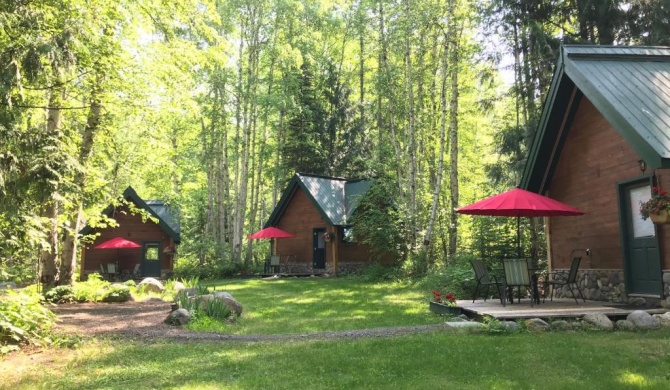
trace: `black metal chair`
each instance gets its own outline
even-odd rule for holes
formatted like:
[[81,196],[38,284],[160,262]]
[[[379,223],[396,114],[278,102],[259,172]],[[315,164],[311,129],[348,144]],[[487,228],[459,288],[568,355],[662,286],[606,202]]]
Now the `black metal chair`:
[[545,292],[543,302],[546,297],[548,287],[551,286],[551,301],[553,301],[554,289],[557,286],[567,286],[576,302],[578,305],[578,300],[574,292],[575,287],[585,303],[585,299],[578,284],[577,277],[579,266],[581,261],[581,257],[574,257],[570,268],[569,272],[563,271],[557,271],[550,274],[544,284],[544,288]]
[[489,289],[491,285],[495,285],[498,290],[501,302],[504,306],[504,289],[502,289],[502,283],[498,281],[497,276],[489,274],[487,268],[482,260],[471,260],[470,262],[472,266],[474,271],[477,284],[473,297],[473,303],[475,302],[480,286],[486,286],[486,289],[484,293],[484,301],[486,301],[488,294]]

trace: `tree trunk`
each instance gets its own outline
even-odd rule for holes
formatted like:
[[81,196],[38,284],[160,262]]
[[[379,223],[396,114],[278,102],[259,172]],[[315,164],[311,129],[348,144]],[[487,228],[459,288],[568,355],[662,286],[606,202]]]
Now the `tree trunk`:
[[409,175],[409,204],[410,208],[409,223],[410,242],[414,248],[416,244],[417,212],[416,191],[417,179],[415,127],[415,112],[414,103],[412,55],[410,39],[413,34],[411,21],[410,4],[410,0],[405,0],[405,12],[407,28],[405,32],[405,50],[406,72],[406,88],[408,108],[408,122],[407,133],[408,139]]
[[451,223],[448,230],[449,240],[449,258],[451,259],[455,256],[457,249],[458,227],[458,216],[455,211],[458,206],[459,200],[458,153],[458,113],[459,91],[458,86],[460,38],[462,27],[456,27],[454,4],[457,0],[450,0],[449,4],[450,22],[451,26],[449,30],[452,41],[449,58],[450,63],[449,65],[451,76],[450,122],[449,133],[450,161],[450,217]]
[[[429,256],[429,251],[438,207],[440,199],[441,187],[444,163],[445,141],[447,114],[447,99],[446,94],[447,88],[448,64],[448,60],[450,52],[449,37],[445,36],[444,47],[444,53],[441,60],[441,74],[442,72],[440,95],[441,114],[439,142],[438,163],[437,170],[433,192],[433,197],[430,214],[422,249],[425,255]],[[434,262],[431,257],[427,257],[430,264]]]
[[66,284],[70,285],[74,282],[73,278],[77,262],[77,254],[79,242],[79,232],[82,228],[83,220],[83,203],[85,187],[87,176],[87,170],[88,162],[91,157],[95,136],[99,128],[101,117],[102,105],[100,100],[102,76],[98,76],[91,99],[91,103],[87,117],[87,121],[82,136],[82,141],[78,160],[81,170],[76,176],[73,184],[78,192],[75,197],[74,201],[77,212],[74,221],[70,221],[68,226],[74,229],[67,232],[63,245],[63,249],[59,279],[58,284],[62,285]]

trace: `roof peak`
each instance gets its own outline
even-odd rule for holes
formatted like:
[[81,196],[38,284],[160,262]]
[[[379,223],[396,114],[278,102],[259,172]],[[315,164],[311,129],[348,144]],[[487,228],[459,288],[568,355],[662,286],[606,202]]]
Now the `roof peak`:
[[369,180],[371,179],[355,178],[350,178],[331,176],[316,174],[302,172],[298,172],[295,176],[302,177],[311,177],[332,180],[338,180],[348,182],[362,181]]

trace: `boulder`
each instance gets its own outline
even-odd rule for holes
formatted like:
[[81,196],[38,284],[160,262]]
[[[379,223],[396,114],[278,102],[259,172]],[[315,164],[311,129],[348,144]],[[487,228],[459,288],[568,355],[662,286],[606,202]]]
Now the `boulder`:
[[194,297],[190,298],[196,302],[204,303],[208,301],[215,300],[222,302],[226,308],[230,311],[229,316],[233,316],[240,317],[243,311],[243,306],[239,302],[234,299],[230,298],[230,294],[226,296],[222,294],[220,296],[216,296],[213,294],[208,294]]
[[670,327],[670,312],[667,312],[663,314],[654,314],[653,317],[658,320],[660,326],[663,327]]
[[174,290],[175,292],[179,292],[186,289],[185,285],[181,282],[179,281],[175,281],[173,285]]
[[627,331],[631,331],[635,330],[635,325],[631,322],[627,320],[617,320],[615,324],[615,328],[618,330]]
[[572,327],[567,321],[563,320],[556,320],[552,322],[551,323],[551,329],[554,330],[559,331],[563,331],[572,329]]
[[236,299],[228,292],[222,292],[224,291],[216,292],[216,291],[212,293],[213,296],[219,298],[226,298],[234,300]]
[[659,327],[659,321],[648,313],[644,311],[640,310],[636,310],[631,313],[627,316],[627,320],[633,323],[637,329],[655,329]]
[[600,329],[605,330],[613,330],[614,326],[613,322],[605,315],[601,313],[596,313],[592,314],[586,314],[582,319],[586,322],[595,326]]
[[165,289],[162,283],[156,279],[148,277],[150,278],[144,278],[138,285],[138,289],[151,293],[162,293]]
[[516,331],[519,329],[519,325],[517,322],[511,321],[500,321],[499,324],[501,328],[507,331],[514,332],[512,331]]
[[188,297],[193,297],[197,295],[198,295],[198,289],[196,288],[184,288],[184,289],[177,291],[177,294],[175,295],[185,295]]
[[468,320],[466,319],[464,319],[459,316],[460,317],[452,317],[447,320],[446,323],[461,322],[468,322]]
[[548,323],[541,319],[537,318],[533,318],[525,321],[526,328],[530,331],[536,332],[540,332],[545,331],[550,329],[550,325]]
[[180,326],[185,325],[189,322],[190,318],[190,314],[189,314],[188,310],[182,308],[173,311],[168,315],[164,322],[170,325]]
[[16,289],[17,287],[15,283],[13,282],[3,282],[5,283],[0,283],[0,290],[7,289]]

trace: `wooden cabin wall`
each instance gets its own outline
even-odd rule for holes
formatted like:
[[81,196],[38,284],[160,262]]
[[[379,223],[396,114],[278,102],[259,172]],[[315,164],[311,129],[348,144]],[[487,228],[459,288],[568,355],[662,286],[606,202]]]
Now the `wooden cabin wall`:
[[[311,266],[313,253],[312,248],[312,234],[314,228],[321,228],[326,229],[328,225],[307,195],[302,189],[297,189],[294,193],[278,223],[277,228],[293,234],[297,237],[286,239],[278,239],[276,249],[278,254],[283,256],[288,255],[296,256],[296,261],[300,263],[305,263]],[[326,262],[330,262],[332,257],[327,244],[326,257]]]
[[[622,269],[624,264],[619,222],[619,212],[617,188],[617,182],[642,176],[638,161],[639,157],[627,143],[597,110],[587,98],[582,97],[573,122],[570,128],[548,191],[546,195],[584,211],[587,214],[576,217],[552,217],[549,225],[551,241],[552,268],[569,268],[573,249],[591,249],[592,256],[583,256],[581,268],[608,269]],[[662,238],[661,253],[665,253],[663,261],[663,268],[670,268],[670,259],[663,247],[670,248],[667,235],[670,231],[666,225],[659,229],[659,233]],[[670,188],[670,175],[667,175],[669,183],[665,186]]]
[[163,253],[163,249],[173,243],[171,237],[161,229],[159,225],[148,219],[144,223],[139,215],[132,215],[125,207],[116,210],[112,218],[116,220],[119,226],[101,229],[94,229],[92,233],[99,234],[92,244],[86,244],[82,254],[84,268],[81,273],[82,276],[87,273],[100,271],[100,264],[104,264],[118,261],[120,270],[128,270],[132,272],[135,264],[141,262],[143,248],[131,249],[94,249],[95,246],[116,237],[121,237],[142,245],[146,242],[160,242],[161,270],[172,270],[172,257]]

